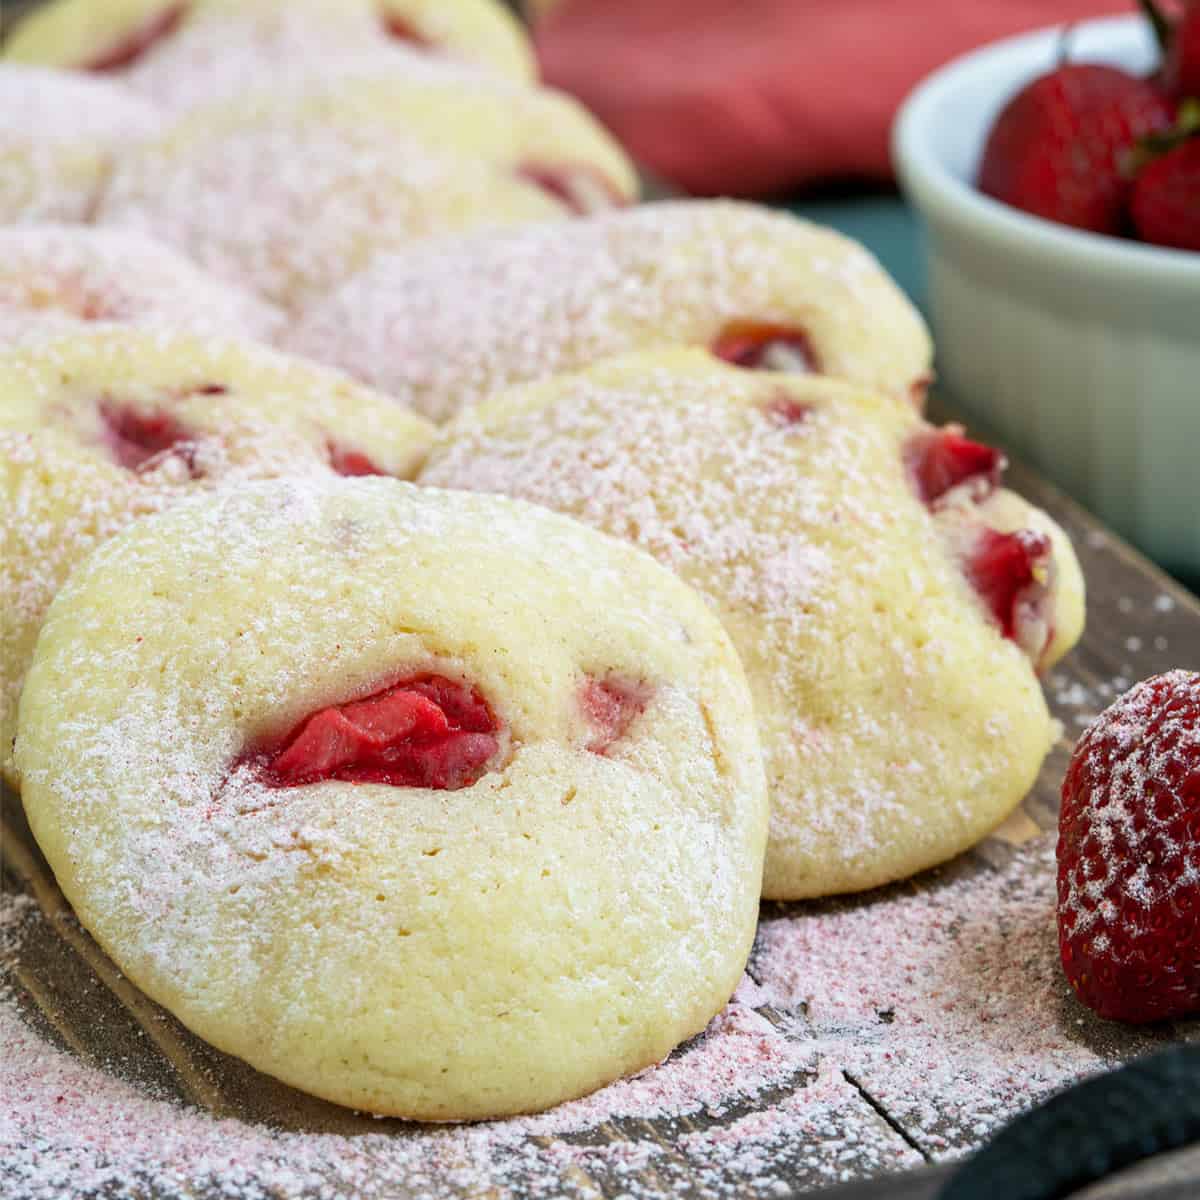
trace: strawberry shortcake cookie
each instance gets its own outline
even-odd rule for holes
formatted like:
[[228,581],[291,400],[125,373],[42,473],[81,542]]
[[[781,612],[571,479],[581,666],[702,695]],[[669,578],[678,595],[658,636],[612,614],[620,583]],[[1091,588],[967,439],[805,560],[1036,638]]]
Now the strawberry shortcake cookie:
[[541,1109],[654,1063],[711,1019],[737,985],[755,930],[766,825],[766,790],[744,674],[732,645],[701,597],[644,553],[559,515],[501,497],[422,489],[391,480],[300,479],[257,484],[184,503],[126,529],[83,563],[52,605],[22,701],[17,753],[29,822],[76,914],[131,979],[209,1042],[298,1088],[359,1109],[417,1119],[475,1119]]
[[544,220],[636,198],[636,177],[621,150],[576,103],[559,94],[449,73],[420,82],[374,67],[316,80],[304,89],[254,93],[234,102],[194,111],[157,140],[123,159],[106,193],[98,221],[151,234],[181,250],[201,265],[288,307],[310,302],[361,268],[375,254],[432,234]]
[[346,53],[395,45],[436,62],[460,63],[519,82],[532,80],[535,65],[529,44],[514,16],[497,0],[102,0],[53,0],[19,23],[5,48],[5,59],[107,73],[171,106],[232,90],[237,78],[229,69],[230,57],[241,69],[241,86],[254,79],[275,78],[299,62],[313,69]]
[[161,116],[148,102],[116,84],[63,71],[0,63],[0,225],[88,221],[117,153],[161,130]]
[[768,898],[801,898],[864,889],[914,873],[964,851],[997,824],[1024,798],[1057,734],[1036,676],[1079,638],[1083,617],[1082,579],[1071,546],[1050,518],[999,487],[1003,457],[953,427],[934,428],[908,405],[842,382],[737,371],[698,351],[680,350],[621,359],[501,395],[442,431],[419,482],[511,494],[563,511],[642,546],[700,590],[721,617],[747,666],[764,746],[773,809],[764,890]]
[[222,281],[214,280],[176,252],[140,235],[88,227],[43,225],[0,230],[0,347],[108,323],[190,331],[202,334],[239,334],[269,342],[279,331],[283,314],[262,300]]
[[321,475],[377,473],[412,476],[433,432],[425,422],[339,375],[256,346],[121,329],[40,342],[0,358],[0,493],[3,497],[0,612],[0,768],[12,779],[11,746],[23,680],[47,606],[72,570],[93,547],[139,516],[157,511],[191,494],[240,481],[301,473]]
[[376,262],[305,316],[290,341],[293,349],[342,367],[438,421],[508,385],[580,368],[611,354],[685,344],[705,347],[722,359],[748,368],[833,375],[919,401],[929,378],[932,343],[917,312],[869,253],[845,237],[785,214],[733,202],[661,203],[575,222],[567,235],[553,226],[535,226],[424,246]]

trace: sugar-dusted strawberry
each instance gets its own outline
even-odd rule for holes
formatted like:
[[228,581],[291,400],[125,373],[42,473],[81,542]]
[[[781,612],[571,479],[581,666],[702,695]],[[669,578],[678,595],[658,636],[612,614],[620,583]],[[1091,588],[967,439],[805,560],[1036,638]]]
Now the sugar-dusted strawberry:
[[1192,136],[1143,167],[1137,175],[1130,204],[1131,215],[1139,237],[1149,243],[1200,252],[1200,136]]
[[1121,697],[1092,724],[1077,744],[1063,785],[1058,848],[1058,926],[1062,961],[1068,979],[1081,1000],[1103,1017],[1138,1023],[1200,1012],[1200,673],[1178,670],[1146,680]]
[[1122,171],[1124,157],[1141,137],[1170,126],[1173,106],[1153,84],[1109,66],[1094,64],[1064,64],[1026,86],[1003,109],[992,128],[985,147],[979,177],[979,189],[998,200],[1053,221],[1083,229],[1115,235],[1121,233],[1129,184]]

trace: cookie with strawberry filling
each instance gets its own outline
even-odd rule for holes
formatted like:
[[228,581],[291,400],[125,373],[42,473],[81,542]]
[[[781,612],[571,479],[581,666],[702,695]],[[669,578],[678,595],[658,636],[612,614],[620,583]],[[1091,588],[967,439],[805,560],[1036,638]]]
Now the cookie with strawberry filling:
[[475,1119],[542,1109],[655,1063],[719,1012],[739,980],[755,929],[766,824],[765,788],[746,681],[733,647],[702,599],[644,553],[559,515],[505,498],[416,488],[390,479],[263,482],[189,501],[129,528],[86,560],[53,604],[22,701],[17,753],[29,822],[76,914],[131,979],[203,1038],[294,1086],[360,1110],[426,1120]]
[[280,76],[299,60],[314,68],[348,51],[398,45],[435,61],[460,62],[520,83],[533,79],[535,63],[528,43],[514,17],[496,0],[104,0],[53,0],[19,22],[3,50],[7,60],[64,67],[113,76],[173,107],[200,99],[206,86],[210,96],[235,80],[221,60],[227,54],[236,57],[244,71],[241,81]]
[[205,268],[287,307],[295,308],[331,290],[377,255],[434,234],[549,220],[591,205],[609,206],[634,200],[637,186],[631,166],[617,145],[576,103],[558,94],[452,73],[418,81],[373,66],[323,78],[300,90],[262,91],[188,114],[162,137],[122,159],[100,206],[98,223],[145,232],[179,249]]
[[382,257],[328,299],[307,311],[290,338],[291,348],[349,371],[438,421],[507,386],[587,366],[608,355],[682,345],[703,346],[720,358],[745,368],[843,377],[920,403],[931,374],[931,341],[921,317],[868,252],[839,234],[785,214],[728,202],[672,202],[596,216],[574,224],[568,235],[551,225],[484,234]]
[[117,84],[68,72],[0,62],[0,225],[22,225],[52,222],[83,222],[89,220],[116,155],[142,139],[158,134],[163,124],[159,112],[150,103]]
[[88,227],[43,225],[0,230],[0,346],[113,324],[189,331],[200,334],[242,335],[269,342],[279,331],[283,315],[265,302],[229,284],[211,278],[180,254],[143,236]]
[[503,393],[443,430],[418,478],[421,483],[511,494],[557,509],[643,547],[701,591],[720,615],[747,667],[764,745],[773,812],[763,892],[772,899],[795,899],[869,888],[937,864],[972,845],[1003,819],[1027,793],[1057,733],[1036,676],[1076,642],[1083,623],[1083,583],[1070,544],[1051,519],[999,487],[1003,458],[955,428],[936,429],[894,399],[837,381],[735,370],[700,351],[678,351],[610,360],[589,370]]
[[47,607],[72,570],[97,545],[135,519],[160,510],[189,495],[251,480],[294,474],[320,475],[381,473],[407,477],[415,472],[433,431],[425,422],[339,375],[247,343],[221,342],[187,335],[117,330],[73,335],[12,351],[0,361],[0,494],[3,498],[3,551],[0,562],[0,769],[12,780],[11,746],[23,681]]

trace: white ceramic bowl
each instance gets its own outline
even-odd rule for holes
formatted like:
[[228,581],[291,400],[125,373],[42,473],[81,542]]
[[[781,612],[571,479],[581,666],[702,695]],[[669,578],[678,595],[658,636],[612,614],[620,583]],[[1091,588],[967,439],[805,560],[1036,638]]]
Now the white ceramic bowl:
[[[1059,57],[1059,29],[1004,40],[956,60],[927,78],[904,103],[893,131],[893,153],[903,187],[928,226],[929,298],[938,347],[939,375],[958,406],[996,430],[1018,452],[1166,566],[1200,574],[1200,254],[1152,247],[1063,227],[989,199],[974,187],[979,158],[993,119],[1010,96],[1029,79],[1050,69]],[[1071,60],[1105,62],[1146,73],[1158,57],[1145,21],[1123,17],[1078,25],[1070,38]]]

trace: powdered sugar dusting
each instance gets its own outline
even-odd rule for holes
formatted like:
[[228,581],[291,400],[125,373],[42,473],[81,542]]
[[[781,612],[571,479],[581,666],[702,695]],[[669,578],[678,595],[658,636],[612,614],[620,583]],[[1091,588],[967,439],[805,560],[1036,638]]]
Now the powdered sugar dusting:
[[255,4],[197,13],[178,32],[138,60],[122,77],[124,83],[174,112],[209,104],[247,90],[248,83],[269,78],[274,89],[308,85],[323,74],[335,74],[358,62],[418,78],[458,71],[466,77],[478,69],[470,63],[395,42],[385,35],[374,3],[363,0],[342,1],[324,12],[310,4]]
[[1038,1099],[1106,1065],[1101,1042],[1071,994],[1059,962],[1055,915],[1054,838],[1044,835],[1019,850],[1004,872],[951,876],[945,884],[914,892],[895,890],[881,898],[832,904],[815,912],[794,911],[764,920],[751,968],[771,1002],[795,1015],[797,1035],[813,1039],[907,1128],[918,1130],[921,1147],[932,1156],[977,1144],[997,1126]]
[[201,334],[243,335],[270,341],[282,323],[282,315],[270,305],[229,285],[210,278],[179,254],[140,235],[80,227],[44,225],[25,229],[0,230],[0,345],[110,323],[188,330]]
[[[382,471],[410,475],[424,450],[427,428],[378,396],[353,385],[342,376],[247,343],[160,330],[129,332],[97,329],[70,337],[36,339],[9,356],[0,370],[0,491],[4,498],[0,591],[5,619],[0,625],[0,664],[4,665],[0,700],[0,760],[7,766],[17,703],[43,614],[71,571],[88,553],[138,517],[163,510],[186,495],[284,475],[332,476],[333,430],[341,448],[369,453]],[[103,401],[178,420],[186,436],[180,444],[148,458],[134,470],[123,469],[108,442]],[[103,253],[119,260],[124,248],[137,249],[138,240],[105,233]],[[261,311],[256,301],[247,301],[250,315]],[[0,266],[0,296],[4,291],[5,264]],[[178,269],[170,257],[165,265],[168,275]]]
[[728,322],[750,319],[803,329],[828,373],[899,392],[929,368],[929,340],[919,317],[867,252],[838,235],[789,216],[733,203],[680,202],[645,206],[576,222],[568,239],[555,229],[532,228],[439,243],[380,260],[305,317],[289,343],[299,351],[343,367],[438,420],[511,384],[572,370],[620,352],[681,344],[710,345]]
[[290,308],[313,302],[367,264],[373,254],[400,249],[419,238],[477,228],[494,228],[564,216],[568,210],[562,201],[520,176],[517,168],[531,155],[551,166],[595,166],[625,194],[633,177],[619,148],[580,108],[553,93],[521,88],[466,71],[439,68],[416,79],[376,56],[344,61],[337,70],[282,93],[253,91],[236,100],[194,111],[172,126],[167,136],[122,159],[100,206],[99,222],[147,232],[178,248],[206,268]]
[[[1020,800],[1055,734],[1028,660],[998,632],[962,576],[947,537],[946,512],[931,514],[917,501],[903,467],[902,447],[921,425],[913,410],[818,377],[783,378],[721,366],[699,351],[636,355],[502,397],[463,415],[439,440],[420,476],[421,482],[513,495],[563,511],[646,549],[706,595],[729,629],[751,679],[774,797],[766,895],[828,894],[876,884],[940,861],[979,838]],[[959,704],[948,719],[944,699],[969,661],[972,681],[987,680],[988,700]],[[981,515],[964,505],[953,527],[979,534]],[[776,415],[782,396],[804,412],[801,420],[782,424]]]
[[162,127],[158,111],[133,93],[113,83],[70,72],[0,62],[0,224],[33,224],[50,221],[84,221],[90,215],[115,153],[155,134]]
[[864,1091],[913,1135],[927,1160],[953,1156],[981,1142],[995,1126],[1067,1083],[1103,1068],[1109,1060],[1060,973],[1056,959],[1052,838],[1044,837],[1018,852],[1001,873],[953,873],[917,894],[898,890],[849,902],[766,910],[751,968],[755,976],[705,1034],[657,1067],[540,1116],[468,1126],[420,1128],[298,1108],[290,1132],[248,1120],[212,1117],[51,1046],[18,1016],[11,973],[22,940],[39,932],[28,901],[8,894],[0,900],[0,931],[20,931],[0,939],[7,991],[0,995],[0,1090],[8,1104],[0,1120],[0,1176],[13,1200],[48,1200],[66,1186],[87,1197],[104,1189],[190,1190],[247,1200],[270,1196],[391,1195],[397,1190],[443,1198],[493,1186],[536,1198],[620,1193],[647,1200],[702,1186],[717,1196],[741,1195],[750,1182],[765,1195],[909,1167],[922,1161],[866,1104]]

